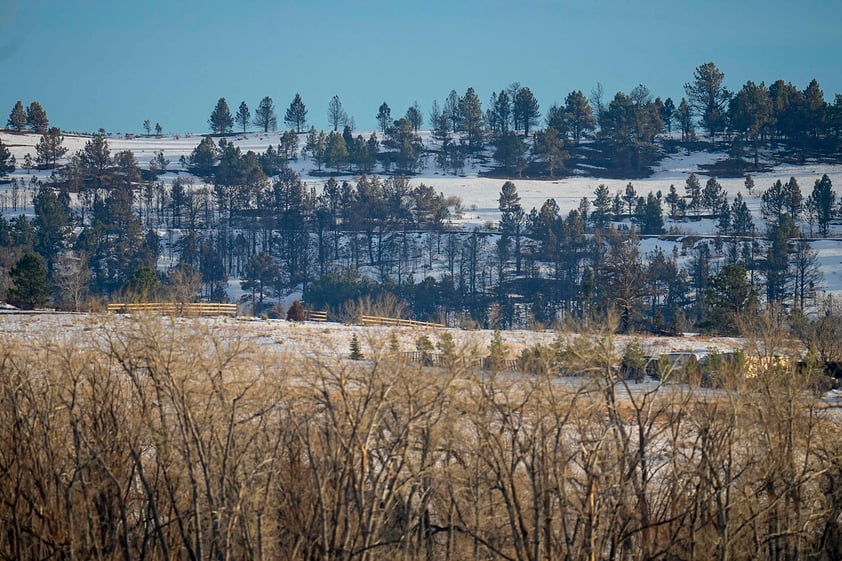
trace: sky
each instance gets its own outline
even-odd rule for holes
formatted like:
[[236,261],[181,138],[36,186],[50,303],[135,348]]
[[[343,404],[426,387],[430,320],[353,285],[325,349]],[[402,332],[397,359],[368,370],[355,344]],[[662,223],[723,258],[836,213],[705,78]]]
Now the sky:
[[160,122],[165,133],[208,132],[208,118],[218,98],[225,97],[233,113],[244,100],[253,112],[264,95],[273,98],[281,128],[284,110],[299,92],[308,110],[308,125],[328,129],[327,104],[336,94],[359,130],[375,130],[377,109],[385,100],[396,118],[417,100],[426,116],[433,101],[473,87],[486,107],[490,95],[516,81],[532,90],[544,111],[576,89],[588,95],[599,82],[609,97],[644,83],[654,95],[679,101],[696,67],[712,60],[725,74],[725,85],[736,91],[748,80],[770,83],[780,78],[803,89],[816,77],[830,102],[842,89],[842,5],[838,0],[651,0],[425,0],[419,3],[400,0],[253,0],[0,0],[0,118],[5,120],[17,100],[42,102],[53,125],[67,131],[90,132],[102,128],[111,133],[143,133],[142,121]]

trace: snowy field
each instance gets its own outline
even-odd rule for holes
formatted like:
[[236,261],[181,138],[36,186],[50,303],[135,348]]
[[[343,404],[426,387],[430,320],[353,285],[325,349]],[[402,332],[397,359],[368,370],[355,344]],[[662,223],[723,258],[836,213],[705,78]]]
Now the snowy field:
[[[167,331],[174,332],[184,328],[193,328],[231,340],[237,338],[247,344],[264,352],[330,359],[348,358],[352,336],[357,335],[364,356],[371,357],[386,350],[393,333],[402,352],[416,351],[416,341],[425,334],[435,345],[445,332],[450,333],[458,349],[463,350],[465,356],[486,356],[494,331],[434,328],[358,326],[331,322],[321,323],[309,322],[295,323],[282,320],[265,320],[245,317],[237,318],[216,317],[212,318],[141,317],[140,322],[156,322]],[[15,341],[34,346],[71,343],[75,346],[104,345],[106,338],[115,333],[129,334],[136,331],[138,318],[119,314],[36,313],[0,312],[0,345]],[[723,352],[736,351],[744,344],[739,338],[698,336],[666,337],[629,335],[612,337],[618,357],[632,340],[639,343],[645,354],[654,356],[674,352],[690,352],[703,356],[713,349]],[[511,359],[519,357],[522,350],[538,344],[549,345],[560,336],[568,340],[574,335],[561,335],[550,330],[507,330],[501,334]]]
[[[479,173],[488,170],[471,159],[466,162],[464,173],[460,175],[445,174],[435,166],[432,158],[428,158],[422,170],[410,179],[413,184],[425,183],[448,196],[460,197],[465,213],[458,219],[453,219],[454,225],[470,228],[496,223],[499,219],[498,200],[503,180],[483,177]],[[778,179],[784,182],[795,176],[805,199],[809,196],[815,183],[824,173],[829,176],[837,193],[842,192],[842,166],[807,162],[804,166],[785,165],[772,168],[769,172],[753,174],[755,185],[752,195],[747,192],[742,178],[723,178],[719,180],[731,201],[737,193],[741,193],[753,215],[758,230],[763,230],[760,214],[760,194]],[[583,197],[592,198],[597,185],[605,184],[612,194],[624,191],[629,180],[576,176],[554,180],[514,180],[524,208],[528,213],[533,207],[538,208],[548,199],[555,199],[563,215],[576,208]],[[189,175],[179,167],[179,157],[189,155],[202,138],[201,133],[159,137],[107,136],[112,154],[124,150],[131,150],[144,169],[160,150],[169,161],[169,171],[158,180],[170,184],[176,177]],[[631,180],[639,196],[660,191],[665,197],[671,185],[683,196],[685,180],[691,172],[696,172],[703,186],[707,177],[700,166],[713,163],[725,155],[698,151],[688,156],[681,152],[664,158],[649,178]],[[829,239],[813,242],[823,276],[823,289],[830,293],[842,293],[842,223],[838,219],[831,227]],[[17,159],[18,169],[11,175],[28,183],[32,177],[46,177],[50,172],[21,169],[26,153],[34,157],[39,135],[0,132],[0,137]],[[690,218],[674,221],[665,216],[665,228],[680,235],[715,235],[716,221],[707,219],[695,220]],[[270,144],[279,144],[279,133],[248,133],[227,137],[244,151],[264,152]],[[10,208],[10,183],[0,184],[0,207],[7,218],[23,213],[32,214],[31,199],[16,209]],[[301,156],[291,165],[308,184],[319,188],[326,178],[312,176],[315,166],[309,158]],[[67,157],[82,149],[89,136],[66,134],[64,144],[68,149]],[[669,251],[675,242],[660,240],[644,240],[642,247],[644,254],[660,246]],[[428,147],[433,142],[428,133],[423,133],[422,138]],[[802,223],[802,233],[809,235],[809,225]],[[304,147],[305,135],[299,135],[300,148]],[[194,177],[194,184],[199,187],[203,181]],[[359,132],[363,137],[367,138],[370,132]],[[351,179],[346,175],[339,179]]]

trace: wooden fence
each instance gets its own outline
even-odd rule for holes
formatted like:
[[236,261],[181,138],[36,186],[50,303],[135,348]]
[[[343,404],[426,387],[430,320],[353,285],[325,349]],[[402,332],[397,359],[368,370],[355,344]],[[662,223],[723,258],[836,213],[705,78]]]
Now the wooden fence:
[[317,311],[305,310],[305,321],[322,322],[327,322],[327,311]]
[[364,315],[360,317],[360,322],[364,325],[378,325],[387,326],[410,327],[427,327],[442,328],[446,327],[444,324],[403,319]]
[[157,302],[155,303],[108,303],[108,312],[117,313],[147,313],[186,316],[217,316],[221,315],[234,317],[238,315],[238,304],[210,303],[191,303]]

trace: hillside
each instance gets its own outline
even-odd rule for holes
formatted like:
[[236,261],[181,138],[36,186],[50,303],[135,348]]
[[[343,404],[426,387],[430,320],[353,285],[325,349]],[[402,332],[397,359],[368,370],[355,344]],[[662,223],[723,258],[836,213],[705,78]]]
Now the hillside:
[[[640,198],[651,192],[665,198],[672,185],[683,197],[685,182],[692,172],[706,182],[705,168],[725,158],[725,154],[703,151],[688,153],[682,151],[666,155],[660,160],[650,177],[632,180],[599,178],[598,170],[589,170],[594,176],[584,176],[580,168],[568,177],[546,180],[512,178],[525,215],[552,199],[561,218],[578,208],[583,198],[593,199],[597,186],[604,185],[612,196],[623,194],[630,184]],[[459,174],[446,173],[436,165],[434,156],[439,147],[429,133],[422,133],[421,138],[428,153],[421,161],[420,170],[409,178],[409,186],[427,185],[443,195],[451,204],[444,226],[447,230],[468,233],[478,230],[489,236],[488,252],[495,242],[500,220],[499,199],[503,179],[487,177],[492,165],[488,153],[481,153],[467,159]],[[169,160],[167,171],[158,175],[155,182],[166,190],[178,181],[194,192],[213,192],[213,183],[185,170],[183,159],[188,158],[204,136],[189,135],[146,137],[105,135],[111,154],[129,150],[134,155],[141,170],[147,170],[155,158]],[[842,185],[842,166],[808,161],[802,165],[777,165],[753,176],[755,187],[749,194],[742,178],[719,178],[723,194],[730,200],[739,194],[745,202],[757,231],[762,232],[761,194],[775,182],[795,178],[806,200],[816,181],[826,174],[835,186]],[[664,208],[664,235],[646,236],[640,242],[640,253],[645,257],[660,249],[669,256],[675,249],[681,266],[689,266],[697,240],[707,238],[713,244],[717,236],[718,219],[714,216],[687,214],[674,220]],[[33,216],[34,180],[50,182],[50,171],[19,169],[27,154],[33,156],[39,135],[2,132],[0,136],[20,164],[11,177],[13,182],[0,185],[0,208],[7,220],[22,214]],[[814,302],[819,302],[821,294],[842,293],[842,227],[838,219],[831,222],[827,238],[818,239],[817,228],[803,220],[799,223],[803,238],[810,239],[821,281],[817,283]],[[318,165],[304,152],[306,137],[299,134],[297,156],[287,164],[301,179],[304,188],[318,193],[335,171],[339,180],[355,181],[355,175]],[[163,246],[158,261],[158,271],[166,272],[176,263],[174,252],[184,231],[161,222],[156,229]],[[225,139],[241,151],[261,154],[279,141],[278,133],[250,133],[229,136]],[[416,284],[429,275],[440,281],[447,269],[444,255],[438,254],[422,266],[418,255],[406,274]],[[92,137],[66,134],[64,144],[68,151],[63,161],[83,149]],[[226,291],[230,300],[239,300],[245,296],[238,276],[228,273]],[[267,300],[280,299],[287,305],[302,295],[300,286],[292,284]],[[363,267],[360,272],[375,279],[391,274],[375,267]],[[613,220],[614,227],[629,228],[633,223],[630,213]],[[420,257],[427,242],[420,233],[413,243]],[[724,262],[722,256],[712,255],[712,272],[718,270],[717,262]],[[81,204],[76,194],[71,193],[72,206],[77,207]],[[139,193],[135,201],[136,212],[140,213],[141,202]]]

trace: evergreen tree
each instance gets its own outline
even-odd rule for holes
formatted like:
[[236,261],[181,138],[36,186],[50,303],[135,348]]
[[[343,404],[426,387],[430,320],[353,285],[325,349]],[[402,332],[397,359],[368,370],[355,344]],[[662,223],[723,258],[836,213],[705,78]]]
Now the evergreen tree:
[[612,214],[612,207],[610,191],[606,185],[600,184],[594,192],[594,210],[591,214],[591,219],[597,228],[603,227],[611,220]]
[[523,87],[518,89],[513,101],[513,113],[515,117],[515,129],[522,130],[525,137],[529,136],[530,127],[537,126],[540,116],[540,108],[537,100],[531,91],[528,87]]
[[376,118],[379,126],[381,130],[381,132],[385,134],[387,130],[392,124],[391,117],[391,111],[389,105],[384,101],[380,106],[377,113]]
[[520,202],[520,197],[517,191],[516,185],[510,181],[506,181],[503,185],[501,191],[498,201],[501,214],[500,226],[502,237],[506,239],[513,237],[515,242],[516,275],[521,273],[521,236],[526,219],[526,215]]
[[682,136],[682,141],[690,141],[693,135],[692,114],[690,106],[684,98],[682,98],[676,113],[676,117],[681,128]]
[[187,160],[188,167],[192,172],[204,177],[210,177],[219,158],[219,150],[213,140],[210,136],[206,136],[201,140],[199,144],[191,153]]
[[158,122],[156,122],[155,129],[156,136],[159,137],[162,135],[163,128],[161,124]]
[[499,163],[501,167],[514,173],[520,177],[523,170],[526,166],[527,162],[525,158],[527,151],[526,145],[520,137],[513,131],[509,131],[497,139],[493,156],[495,160]]
[[49,122],[46,112],[38,101],[33,101],[26,110],[26,124],[34,132],[42,134],[48,130]]
[[143,127],[146,132],[146,136],[149,136],[151,132],[151,123],[149,119],[147,119],[143,121]]
[[331,132],[328,136],[325,157],[325,162],[328,167],[332,167],[338,170],[348,163],[349,153],[343,135],[336,132]]
[[423,123],[423,115],[420,106],[416,100],[413,105],[408,108],[405,116],[407,120],[411,123],[413,130],[417,133],[421,127]]
[[754,164],[757,168],[759,161],[759,146],[761,141],[766,135],[772,124],[772,104],[769,92],[764,83],[757,85],[749,80],[738,93],[731,99],[729,112],[731,128],[745,135],[752,141],[754,148]]
[[44,133],[36,146],[36,162],[47,170],[56,167],[58,160],[66,154],[68,150],[63,145],[64,137],[61,132],[57,127],[51,127]]
[[488,125],[491,131],[494,135],[501,136],[505,134],[510,130],[511,120],[511,101],[506,90],[502,90],[499,95],[493,92],[490,100],[488,112]]
[[784,184],[783,192],[786,210],[795,222],[798,220],[803,206],[803,197],[799,186],[795,178],[791,177],[786,184]]
[[758,296],[748,279],[746,270],[743,265],[729,264],[723,267],[719,274],[711,277],[708,281],[704,291],[705,303],[708,309],[708,318],[702,325],[724,335],[738,335],[738,322],[740,318],[757,310],[759,306]]
[[229,107],[224,97],[218,99],[218,101],[208,121],[213,134],[221,134],[223,135],[231,131],[234,123]]
[[664,229],[663,212],[660,200],[650,192],[644,201],[642,197],[639,200],[644,202],[640,205],[641,209],[637,216],[640,227],[641,234],[648,235],[659,235],[664,233]]
[[591,107],[587,99],[581,91],[572,91],[567,96],[565,100],[564,115],[566,126],[563,130],[571,134],[575,144],[579,144],[581,137],[585,131],[594,129],[596,124]]
[[706,183],[701,195],[701,203],[703,207],[709,210],[711,214],[715,214],[722,206],[723,200],[726,197],[724,191],[721,185],[715,177],[710,177]]
[[784,185],[780,180],[776,180],[761,196],[761,215],[769,227],[779,224],[784,214],[787,212],[787,197]]
[[154,268],[150,266],[145,266],[139,268],[131,273],[121,290],[125,299],[134,302],[148,302],[155,301],[161,288],[161,282]]
[[6,145],[0,139],[0,179],[2,179],[9,174],[13,172],[15,168],[16,160]]
[[824,99],[824,94],[817,80],[813,78],[803,93],[804,104],[803,127],[811,137],[817,138],[825,125],[826,113],[827,104]]
[[738,193],[733,201],[730,212],[731,220],[731,230],[734,236],[749,236],[753,234],[754,230],[753,218],[743,198],[741,193]]
[[688,177],[685,184],[685,189],[687,196],[689,199],[689,208],[694,211],[694,214],[698,215],[702,205],[702,198],[701,185],[699,180],[695,173],[691,173]]
[[661,118],[664,126],[667,130],[667,134],[671,137],[671,128],[672,122],[675,117],[676,113],[676,108],[674,103],[671,98],[667,98],[663,104],[661,111]]
[[633,213],[634,209],[634,205],[636,202],[638,197],[635,189],[632,183],[630,181],[626,186],[624,191],[623,198],[628,206],[628,213],[630,217]]
[[254,123],[256,126],[262,129],[264,133],[271,131],[275,131],[277,127],[277,120],[273,101],[270,96],[265,96],[260,102],[255,112]]
[[7,301],[11,304],[20,308],[29,310],[44,307],[49,301],[51,291],[47,282],[47,268],[40,256],[32,253],[27,253],[13,266],[10,272],[10,278],[13,283],[7,294]]
[[85,144],[82,150],[77,153],[79,166],[86,183],[96,189],[101,189],[106,186],[112,160],[108,141],[102,133],[94,134]]
[[272,257],[267,252],[261,252],[251,257],[245,267],[244,272],[244,279],[241,286],[245,290],[251,290],[252,294],[252,302],[255,302],[255,296],[257,293],[259,305],[263,303],[265,293],[269,287],[275,283],[280,273],[279,267]]
[[306,123],[307,110],[299,93],[296,93],[285,114],[284,120],[285,124],[300,134]]
[[508,352],[508,348],[503,339],[502,334],[499,329],[494,331],[489,346],[489,354],[487,358],[488,369],[496,372],[502,370],[505,366],[506,356]]
[[247,127],[250,123],[251,115],[250,111],[245,101],[241,101],[237,112],[235,118],[236,123],[242,128],[242,132],[246,134]]
[[709,133],[712,139],[715,139],[715,134],[724,126],[725,122],[728,103],[732,95],[723,85],[724,75],[712,61],[698,66],[694,72],[694,81],[685,84],[685,90],[690,100],[691,106],[701,117],[701,124]]
[[669,214],[671,219],[675,220],[680,216],[679,209],[679,204],[682,200],[678,195],[675,186],[671,183],[669,192],[665,198],[665,200],[669,206],[670,209]]
[[550,177],[555,177],[555,171],[564,168],[564,159],[568,156],[564,149],[564,144],[558,131],[551,127],[549,127],[543,131],[540,131],[535,134],[533,145],[533,152],[544,161],[547,165]]
[[350,342],[350,359],[356,361],[365,359],[361,349],[361,345],[356,333],[354,333]]
[[832,183],[827,174],[824,174],[821,179],[815,181],[815,184],[810,198],[814,207],[816,210],[817,220],[821,234],[825,237],[828,235],[829,224],[834,215],[836,195],[832,188]]
[[482,146],[483,138],[484,116],[480,100],[473,88],[468,88],[464,97],[460,100],[459,109],[461,128],[467,134],[468,146],[474,150],[478,149]]
[[18,100],[14,106],[7,121],[7,127],[21,133],[27,124],[26,114],[23,106],[22,101]]
[[41,185],[33,200],[35,219],[34,224],[36,228],[37,235],[34,249],[51,263],[60,252],[70,232],[70,216],[69,199],[63,202],[57,193],[51,188]]
[[754,181],[751,175],[750,174],[746,174],[744,181],[744,185],[746,189],[750,196],[755,185]]
[[443,110],[443,115],[449,123],[449,130],[455,133],[460,130],[462,118],[461,107],[461,101],[456,91],[452,89],[444,103]]

